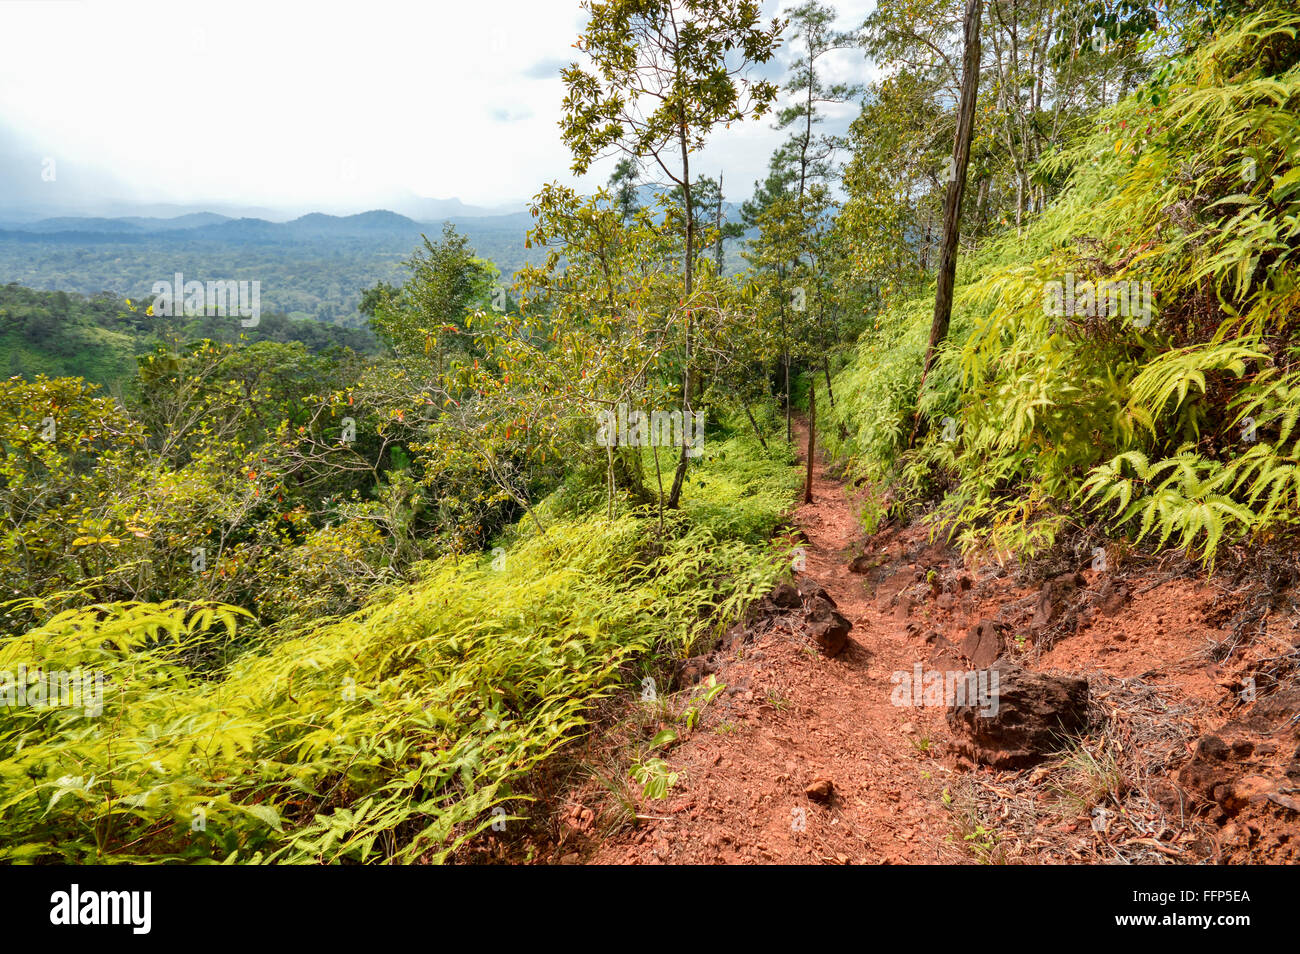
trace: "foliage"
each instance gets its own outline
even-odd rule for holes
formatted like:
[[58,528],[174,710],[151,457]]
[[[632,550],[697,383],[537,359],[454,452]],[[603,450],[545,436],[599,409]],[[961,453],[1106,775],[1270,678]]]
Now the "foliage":
[[[647,550],[652,514],[554,520],[544,536],[522,533],[500,561],[446,556],[412,586],[394,590],[358,614],[296,633],[264,634],[232,655],[240,614],[226,607],[180,601],[102,604],[64,611],[0,643],[0,669],[88,670],[104,674],[103,713],[93,718],[69,709],[25,707],[0,727],[0,856],[7,860],[118,863],[136,861],[304,862],[446,860],[462,842],[491,825],[496,804],[523,811],[529,772],[585,731],[593,704],[629,677],[632,656],[653,650],[681,656],[734,621],[780,572],[766,539],[791,497],[788,468],[757,455],[751,442],[730,441],[707,472],[715,508],[672,514],[659,555]],[[742,475],[723,468],[723,454],[748,464]],[[45,616],[41,601],[30,601],[23,611]]]
[[[1160,102],[1137,92],[1108,111],[1094,133],[1057,159],[1059,167],[1073,170],[1067,190],[1021,236],[993,242],[962,267],[968,280],[950,345],[920,405],[932,425],[920,448],[904,451],[911,344],[887,356],[887,367],[867,368],[863,356],[901,332],[908,343],[918,335],[925,299],[919,299],[861,345],[856,369],[844,372],[841,390],[866,386],[871,393],[853,399],[857,410],[893,408],[859,431],[846,448],[872,477],[898,473],[921,495],[950,488],[937,516],[960,531],[965,545],[1026,554],[1051,543],[1065,525],[1090,522],[1089,507],[1101,506],[1113,529],[1198,550],[1210,562],[1225,542],[1280,532],[1295,522],[1297,481],[1294,319],[1300,232],[1300,171],[1295,111],[1300,101],[1300,18],[1290,11],[1271,9],[1231,24],[1182,62]],[[1105,308],[1063,314],[1051,305],[1050,283],[1077,273],[1079,282],[1149,283],[1153,299],[1151,314],[1117,314]],[[947,436],[938,424],[948,414],[956,425]],[[838,416],[847,428],[855,412],[843,407]]]

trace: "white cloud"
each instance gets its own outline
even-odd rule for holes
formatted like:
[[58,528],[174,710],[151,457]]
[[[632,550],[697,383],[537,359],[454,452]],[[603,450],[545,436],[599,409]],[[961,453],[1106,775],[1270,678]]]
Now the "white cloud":
[[[50,155],[99,166],[154,201],[243,203],[253,205],[364,209],[406,191],[493,206],[529,198],[545,180],[569,177],[570,157],[556,130],[564,90],[556,70],[571,59],[584,16],[576,0],[442,0],[427,4],[378,0],[289,4],[270,2],[65,2],[0,2],[0,112],[13,129]],[[725,167],[728,182],[743,192],[765,172],[767,156],[780,138],[766,121],[718,132],[698,167],[710,175]],[[844,24],[859,20],[871,2],[840,3]],[[854,53],[837,67],[866,74],[866,62]]]

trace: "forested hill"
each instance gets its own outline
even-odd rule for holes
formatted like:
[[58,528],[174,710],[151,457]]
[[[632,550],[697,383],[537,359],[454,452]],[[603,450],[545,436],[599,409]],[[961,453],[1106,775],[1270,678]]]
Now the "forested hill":
[[[263,306],[267,311],[356,328],[365,323],[357,308],[363,290],[378,281],[399,279],[402,263],[419,243],[421,234],[440,235],[444,223],[421,223],[395,213],[377,210],[350,216],[311,214],[283,223],[252,218],[230,219],[210,214],[181,217],[179,221],[132,218],[58,218],[0,228],[0,280],[43,290],[59,290],[91,295],[107,292],[118,297],[145,298],[156,281],[169,279],[177,271],[197,280],[259,279]],[[529,260],[524,238],[532,220],[526,213],[456,219],[455,226],[470,238],[479,255],[493,262],[507,279]]]
[[0,285],[0,365],[7,375],[85,378],[87,382],[116,391],[132,383],[136,375],[138,358],[156,349],[208,338],[222,344],[267,342],[299,344],[311,354],[342,346],[364,354],[378,351],[379,343],[368,327],[349,328],[271,313],[261,314],[255,326],[244,327],[237,318],[210,316],[164,318],[147,315],[148,297],[142,307],[108,294],[89,296],[61,291],[37,291],[15,283]]
[[[259,218],[233,218],[213,213],[191,213],[170,218],[62,216],[21,223],[0,221],[0,282],[13,282],[35,289],[143,299],[158,280],[170,280],[176,271],[197,280],[255,279],[261,281],[263,308],[296,319],[308,318],[349,328],[363,327],[367,319],[357,311],[364,289],[382,281],[400,281],[405,261],[424,235],[438,237],[449,224],[468,239],[476,254],[494,265],[507,285],[525,264],[541,262],[541,252],[527,249],[526,236],[534,221],[528,212],[493,215],[465,215],[433,222],[421,222],[390,211],[374,210],[344,217],[313,212],[283,223]],[[727,267],[736,271],[741,265],[739,239],[746,234],[740,203],[723,201],[718,216],[729,225],[724,238]],[[635,204],[651,205],[664,189],[642,183],[634,189]]]

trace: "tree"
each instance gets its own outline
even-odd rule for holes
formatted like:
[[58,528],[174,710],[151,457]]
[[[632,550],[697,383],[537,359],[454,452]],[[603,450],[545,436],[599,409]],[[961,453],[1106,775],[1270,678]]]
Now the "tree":
[[441,240],[436,243],[422,235],[423,245],[405,264],[412,274],[396,293],[384,282],[367,292],[363,300],[371,315],[370,323],[379,336],[406,362],[431,360],[439,372],[445,367],[447,355],[454,353],[469,353],[473,350],[472,336],[468,334],[467,316],[488,303],[492,285],[498,274],[494,266],[478,258],[465,236],[459,234],[451,223],[445,223]]
[[[779,43],[780,21],[762,26],[759,4],[753,0],[607,0],[584,3],[591,17],[577,44],[590,63],[589,71],[575,63],[561,73],[568,91],[560,124],[563,138],[574,156],[573,171],[582,175],[605,151],[616,149],[637,160],[652,162],[682,192],[684,209],[684,244],[681,267],[686,317],[682,331],[683,375],[681,394],[683,418],[691,414],[691,314],[696,247],[690,159],[715,127],[766,113],[775,98],[776,88],[770,81],[749,79],[750,67],[769,61]],[[684,438],[668,504],[674,508],[679,502],[688,460],[688,447]]]
[[[861,95],[862,87],[854,84],[826,84],[817,62],[828,53],[856,45],[856,35],[834,30],[835,10],[814,0],[786,10],[792,29],[791,38],[801,49],[791,65],[785,88],[792,100],[777,112],[776,129],[792,129],[792,135],[771,157],[767,181],[755,184],[755,196],[743,209],[748,224],[761,228],[754,261],[765,262],[781,286],[776,297],[782,347],[787,440],[791,440],[790,345],[792,337],[808,350],[808,358],[820,353],[820,363],[830,389],[830,376],[825,324],[828,286],[828,230],[822,226],[830,201],[824,185],[836,175],[833,158],[840,141],[835,137],[816,134],[816,127],[823,121],[822,106],[846,102]],[[773,261],[773,255],[790,255],[789,266]],[[792,335],[791,322],[801,326]]]
[[833,157],[838,145],[836,137],[815,135],[815,127],[823,121],[819,107],[847,102],[860,96],[863,90],[858,84],[827,84],[818,69],[818,60],[834,50],[846,49],[857,44],[858,38],[852,33],[834,30],[835,10],[816,0],[807,0],[802,5],[786,10],[792,28],[791,39],[801,44],[802,50],[792,63],[784,89],[792,96],[791,102],[777,112],[776,129],[794,129],[793,135],[781,155],[794,171],[798,194],[802,200],[810,180],[827,181],[834,176]]
[[440,382],[437,395],[445,408],[430,446],[440,459],[473,461],[499,490],[535,518],[528,494],[523,463],[583,470],[594,429],[603,445],[608,511],[612,517],[618,492],[639,503],[652,499],[644,485],[639,448],[620,445],[616,429],[601,428],[597,422],[633,402],[653,402],[669,394],[669,377],[660,372],[672,320],[681,306],[675,277],[663,267],[672,249],[671,235],[642,208],[626,224],[607,193],[584,199],[568,188],[551,183],[543,188],[532,209],[537,224],[529,234],[530,246],[547,251],[543,263],[526,267],[517,275],[522,307],[513,313],[475,315],[470,321],[487,354],[484,361],[456,365]]
[[[749,279],[760,319],[776,325],[775,337],[782,371],[787,443],[792,439],[791,364],[805,361],[814,368],[820,366],[827,377],[829,390],[829,370],[826,354],[835,343],[834,332],[839,301],[833,283],[840,248],[832,231],[832,207],[827,186],[818,183],[810,185],[802,201],[793,190],[767,199],[753,222],[759,233],[744,253],[754,272]],[[757,201],[750,210],[759,208]]]
[[[701,247],[712,245],[715,272],[720,275],[724,272],[725,260],[724,241],[729,238],[737,238],[744,234],[745,228],[741,223],[729,221],[726,216],[724,196],[722,190],[722,174],[717,179],[707,176],[700,176],[694,184],[692,206],[694,220],[692,227],[701,240]],[[685,215],[685,205],[683,189],[676,187],[668,194],[676,214],[683,222]]]
[[630,158],[625,157],[620,159],[609,179],[609,188],[622,220],[627,223],[639,207],[637,188],[639,175],[637,164]]

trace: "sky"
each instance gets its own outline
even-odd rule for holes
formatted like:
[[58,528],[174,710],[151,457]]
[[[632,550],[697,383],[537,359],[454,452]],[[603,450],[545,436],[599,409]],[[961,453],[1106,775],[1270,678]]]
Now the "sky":
[[[558,69],[580,55],[572,46],[586,20],[578,0],[355,0],[178,2],[174,0],[0,0],[0,113],[8,135],[30,154],[85,173],[96,189],[143,201],[361,211],[409,193],[491,207],[522,205],[548,180],[571,181],[570,158],[557,129],[564,92]],[[693,168],[706,175],[725,171],[728,198],[743,198],[766,170],[767,158],[784,136],[765,119],[718,131]],[[865,81],[874,75],[861,52],[836,53],[828,65],[830,79]],[[860,24],[874,0],[843,0],[835,5],[844,27]],[[590,189],[609,175],[610,160],[577,185]],[[845,127],[856,109],[845,107],[829,126]],[[770,18],[784,5],[770,0],[763,7]]]

